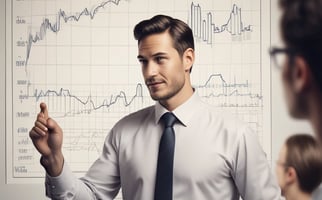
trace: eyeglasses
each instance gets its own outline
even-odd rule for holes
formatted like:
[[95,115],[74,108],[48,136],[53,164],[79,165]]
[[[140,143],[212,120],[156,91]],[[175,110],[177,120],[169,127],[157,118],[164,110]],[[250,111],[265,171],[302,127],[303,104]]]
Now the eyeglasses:
[[275,66],[281,69],[287,60],[289,59],[289,64],[292,65],[294,56],[296,52],[293,50],[289,48],[284,48],[272,47],[269,52],[271,56],[273,59]]

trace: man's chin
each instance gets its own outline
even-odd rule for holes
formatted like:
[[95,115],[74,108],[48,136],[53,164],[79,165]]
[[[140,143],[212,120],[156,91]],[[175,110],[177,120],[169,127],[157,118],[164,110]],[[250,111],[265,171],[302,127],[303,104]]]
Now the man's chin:
[[153,100],[158,101],[165,101],[171,98],[176,94],[178,93],[172,93],[168,91],[167,92],[165,91],[161,92],[159,89],[159,92],[151,92],[150,90],[150,95]]
[[155,101],[159,101],[163,99],[163,98],[157,95],[151,95],[150,93],[151,98]]
[[153,100],[157,101],[161,101],[167,99],[167,97],[166,96],[154,93],[151,93],[150,91],[150,95]]

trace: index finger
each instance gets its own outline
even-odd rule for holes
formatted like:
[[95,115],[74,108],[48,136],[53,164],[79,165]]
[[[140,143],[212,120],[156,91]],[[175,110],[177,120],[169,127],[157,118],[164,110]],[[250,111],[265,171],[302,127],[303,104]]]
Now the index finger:
[[40,106],[41,111],[44,115],[44,117],[47,121],[48,117],[48,112],[47,105],[45,103],[41,103]]

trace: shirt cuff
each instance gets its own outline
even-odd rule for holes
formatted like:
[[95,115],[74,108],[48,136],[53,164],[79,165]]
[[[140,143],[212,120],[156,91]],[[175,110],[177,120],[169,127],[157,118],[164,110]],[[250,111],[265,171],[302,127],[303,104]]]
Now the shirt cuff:
[[47,172],[46,175],[45,185],[46,189],[46,195],[53,198],[54,197],[63,196],[69,193],[73,193],[74,190],[75,192],[75,186],[76,182],[75,180],[76,178],[70,169],[68,165],[64,162],[62,171],[60,175],[56,177],[51,177]]

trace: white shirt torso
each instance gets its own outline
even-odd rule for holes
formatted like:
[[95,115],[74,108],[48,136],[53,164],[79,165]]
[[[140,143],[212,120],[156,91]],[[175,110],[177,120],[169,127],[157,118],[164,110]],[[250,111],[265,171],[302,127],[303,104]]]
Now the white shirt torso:
[[[263,151],[258,142],[257,136],[246,123],[241,122],[221,111],[216,110],[211,106],[202,102],[196,93],[186,102],[173,111],[180,122],[174,125],[175,135],[175,145],[173,191],[173,200],[206,200],[210,199],[229,200],[238,200],[240,196],[244,199],[255,200],[265,199],[270,200],[280,198],[280,192]],[[167,110],[158,103],[157,104],[126,116],[115,125],[106,139],[101,157],[91,167],[85,177],[79,180],[74,177],[66,165],[62,174],[58,177],[54,178],[47,176],[46,181],[47,195],[53,197],[64,197],[68,196],[77,199],[113,199],[122,187],[122,195],[125,200],[153,200],[159,143],[162,132],[162,127],[158,120]]]

